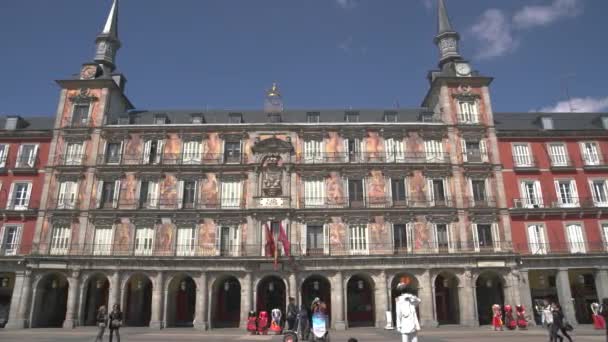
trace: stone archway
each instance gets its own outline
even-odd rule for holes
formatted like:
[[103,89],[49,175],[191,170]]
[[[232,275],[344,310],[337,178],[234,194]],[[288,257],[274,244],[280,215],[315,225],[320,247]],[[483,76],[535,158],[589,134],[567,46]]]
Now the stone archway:
[[168,327],[193,327],[196,299],[196,285],[193,279],[189,275],[175,276],[168,284],[167,293],[168,297],[166,301],[167,305],[166,311],[167,315],[167,321],[166,323]]
[[575,313],[576,322],[580,324],[592,324],[593,322],[591,309],[590,308],[592,303],[598,303],[602,301],[598,297],[598,296],[595,284],[595,276],[593,270],[581,270],[568,270],[571,291]]
[[351,327],[375,326],[375,309],[374,286],[374,282],[370,277],[363,275],[353,275],[347,283],[347,316],[348,326]]
[[492,323],[492,307],[495,303],[503,307],[504,305],[504,281],[500,275],[494,272],[487,271],[481,273],[476,280],[476,290],[477,308],[479,323],[481,325],[488,325]]
[[67,278],[63,274],[57,273],[51,273],[42,277],[39,281],[36,287],[36,294],[34,310],[32,322],[32,327],[62,327],[66,314],[69,285]]
[[459,296],[458,289],[459,282],[457,277],[454,274],[443,272],[436,276],[435,283],[434,281],[436,313],[437,322],[441,325],[450,324],[460,324]]
[[[408,293],[418,296],[419,283],[416,277],[411,274],[407,273],[397,273],[391,282],[391,305],[390,305],[393,323],[396,324],[396,309],[395,304],[396,298],[401,295],[400,291],[397,291],[397,287],[399,283],[403,283],[408,284],[405,291]],[[419,313],[417,317],[420,317]],[[416,310],[419,311],[418,307]]]
[[211,328],[238,328],[240,324],[241,308],[241,286],[239,280],[232,276],[226,276],[216,280],[212,289]]
[[258,313],[261,311],[266,311],[270,314],[273,309],[280,309],[283,314],[286,312],[287,300],[286,296],[287,294],[285,281],[277,276],[267,276],[259,281],[256,291],[256,309]]
[[151,315],[152,283],[150,279],[145,275],[137,273],[131,276],[125,285],[125,306],[123,311],[125,316],[125,324],[129,326],[149,326]]
[[7,321],[9,317],[9,313],[14,286],[15,280],[15,273],[0,273],[0,328],[3,328]]
[[319,275],[311,275],[302,283],[301,288],[301,301],[302,305],[308,309],[310,309],[312,302],[315,298],[319,298],[326,304],[327,308],[327,315],[330,320],[331,316],[331,285],[329,280],[323,276]]
[[96,317],[99,307],[103,305],[107,307],[108,303],[109,285],[109,279],[103,274],[95,274],[89,278],[84,288],[85,293],[83,298],[84,302],[83,321],[84,325],[89,326],[93,326],[97,325]]

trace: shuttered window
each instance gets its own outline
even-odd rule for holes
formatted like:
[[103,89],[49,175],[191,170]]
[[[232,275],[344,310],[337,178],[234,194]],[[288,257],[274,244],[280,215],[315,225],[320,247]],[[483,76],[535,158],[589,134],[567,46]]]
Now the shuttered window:
[[584,236],[582,226],[578,224],[567,224],[566,227],[566,233],[569,246],[570,253],[586,253],[586,245]]
[[600,207],[604,207],[608,206],[608,181],[604,180],[589,180],[589,184],[593,199],[594,205]]
[[549,145],[549,150],[552,166],[569,166],[569,160],[565,144],[557,144],[553,143]]
[[[110,255],[112,247],[113,235],[113,231],[112,227],[99,227],[95,229],[94,244],[94,255]],[[121,250],[127,246],[120,246]]]
[[558,199],[558,205],[561,207],[578,207],[579,201],[577,189],[575,180],[556,180],[555,183],[556,194]]
[[2,255],[6,255],[8,256],[17,254],[20,242],[21,234],[21,225],[6,225],[0,228],[0,237],[1,249],[0,251]]
[[221,183],[221,207],[227,209],[237,209],[241,207],[242,183],[239,181],[225,181]]
[[8,144],[0,144],[0,168],[5,168],[6,166],[6,161],[8,156],[9,148],[10,145]]
[[77,200],[78,192],[78,183],[73,181],[69,181],[60,183],[58,196],[57,209],[66,209],[71,210],[76,209]]
[[479,119],[478,118],[478,107],[476,101],[459,101],[460,114],[459,121],[466,124],[473,124],[478,123]]
[[219,238],[218,244],[218,248],[221,256],[238,256],[240,252],[240,234],[238,226],[220,226],[218,234]]
[[64,255],[68,253],[69,247],[70,245],[71,231],[70,227],[65,227],[59,226],[53,228],[51,239],[51,243],[50,254],[55,255]]
[[304,189],[305,193],[304,202],[306,207],[324,206],[325,202],[325,182],[320,179],[318,180],[308,180],[304,181]]
[[582,151],[584,164],[592,166],[595,165],[600,165],[601,160],[600,159],[599,149],[596,142],[581,142],[581,149]]
[[193,141],[185,141],[183,145],[182,158],[183,164],[192,165],[200,164],[202,159],[202,144],[200,141],[196,141],[192,140]]
[[424,142],[425,148],[426,162],[443,162],[444,160],[443,148],[442,141],[438,140],[428,140]]
[[32,184],[28,182],[18,182],[11,185],[8,197],[7,208],[9,210],[27,210],[29,206],[30,199],[32,188]]
[[177,256],[194,256],[195,252],[196,240],[196,229],[193,227],[179,227],[177,230],[177,246],[176,250]]
[[527,227],[528,233],[528,240],[529,250],[531,254],[538,255],[542,255],[547,254],[548,248],[545,237],[545,227],[542,225],[530,225]]
[[135,234],[135,255],[151,255],[153,250],[154,232],[153,228],[137,228]]
[[513,154],[515,166],[520,167],[529,167],[533,166],[532,159],[530,153],[529,146],[526,144],[513,144]]
[[608,223],[603,223],[601,226],[603,241],[604,245],[604,249],[608,251]]
[[81,143],[68,143],[67,148],[66,146],[65,161],[65,165],[81,165],[83,160],[83,144]]
[[518,207],[531,208],[539,208],[543,207],[543,201],[540,183],[539,181],[522,181],[520,185],[521,189],[522,199],[519,203]]
[[160,164],[162,160],[164,148],[164,139],[155,139],[153,140],[149,140],[144,143],[143,156],[142,164],[146,165],[155,164]]
[[348,229],[349,235],[349,247],[350,253],[354,255],[361,254],[368,254],[369,250],[368,237],[368,229],[367,225],[349,225]]
[[19,149],[17,157],[16,166],[18,168],[32,168],[36,166],[37,154],[39,146],[38,144],[22,144]]
[[308,140],[304,142],[304,149],[303,153],[304,157],[304,163],[316,163],[323,162],[323,155],[324,145],[321,140]]
[[405,162],[405,144],[403,140],[399,139],[392,138],[384,139],[384,144],[386,159],[387,162],[395,162],[400,163]]

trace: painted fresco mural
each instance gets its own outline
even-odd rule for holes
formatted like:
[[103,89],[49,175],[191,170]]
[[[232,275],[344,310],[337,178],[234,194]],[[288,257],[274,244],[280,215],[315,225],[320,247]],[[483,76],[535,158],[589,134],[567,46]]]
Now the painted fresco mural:
[[209,133],[205,145],[205,149],[203,157],[204,162],[209,163],[213,163],[221,160],[222,146],[223,142],[218,133]]
[[177,198],[178,194],[177,190],[178,180],[174,174],[166,174],[165,178],[162,181],[160,185],[160,202],[159,202],[161,209],[165,208],[170,209],[174,208],[177,203],[178,199]]
[[167,255],[171,255],[173,251],[174,241],[175,226],[167,219],[163,219],[160,224],[156,226],[156,239],[157,243],[156,247],[157,253],[155,254]]
[[334,251],[339,254],[347,250],[347,225],[343,222],[341,217],[332,217],[329,226],[329,238],[332,251]]
[[380,136],[378,132],[367,132],[367,135],[365,139],[365,159],[363,160],[370,161],[379,161],[383,160],[384,152],[384,145],[383,140]]
[[332,205],[344,205],[346,202],[345,185],[343,179],[338,172],[331,172],[328,178],[326,178],[326,188],[327,204]]
[[132,246],[132,242],[131,238],[134,227],[128,219],[123,218],[115,225],[114,240],[115,245],[113,247],[113,251],[118,254],[129,254],[131,250]]
[[128,207],[135,208],[137,204],[137,190],[139,181],[134,173],[128,173],[123,179],[121,186],[121,192],[120,196],[121,200],[120,207]]
[[369,225],[370,237],[370,251],[376,250],[380,253],[386,252],[386,251],[390,246],[390,241],[389,239],[390,235],[388,231],[387,226],[383,216],[375,216],[373,220]]
[[172,164],[176,163],[180,160],[181,152],[181,137],[177,134],[168,134],[165,140],[163,155],[163,159],[164,163],[168,164]]
[[206,173],[205,178],[201,181],[200,194],[200,199],[202,204],[206,207],[213,208],[219,206],[219,182],[215,173]]
[[126,141],[124,151],[124,158],[123,162],[126,164],[140,164],[140,159],[143,154],[143,146],[144,142],[140,134],[131,134],[129,139]]
[[213,219],[204,218],[202,224],[199,224],[199,230],[198,234],[199,240],[199,245],[203,253],[207,255],[216,255],[216,238],[217,228],[216,224]]
[[342,160],[344,151],[344,144],[342,139],[338,132],[328,132],[328,136],[325,140],[325,147],[326,157],[328,161],[333,162],[337,161]]
[[386,179],[381,171],[377,170],[372,170],[368,178],[367,187],[367,193],[369,204],[372,205],[382,204],[386,203],[388,192]]
[[[91,102],[93,108],[90,110],[91,116],[89,122],[89,126],[101,126],[103,118],[103,114],[101,111],[101,104],[105,102],[105,94],[102,99],[102,89],[86,89],[84,94],[82,95],[96,97],[97,101]],[[80,89],[76,89],[74,90],[68,90],[66,95],[66,99],[63,110],[61,116],[60,126],[63,127],[71,126],[72,112],[74,103],[71,99],[82,94]]]

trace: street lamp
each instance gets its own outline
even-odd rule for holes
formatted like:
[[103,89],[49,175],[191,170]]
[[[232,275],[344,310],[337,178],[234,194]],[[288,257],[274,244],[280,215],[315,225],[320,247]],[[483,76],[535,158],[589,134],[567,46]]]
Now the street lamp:
[[585,278],[583,274],[579,274],[577,278],[578,278],[578,281],[580,285],[584,285],[585,283]]
[[268,288],[270,292],[273,292],[275,289],[274,283],[272,282],[270,282]]
[[491,288],[492,286],[492,280],[490,279],[489,278],[486,282],[486,286],[487,288]]
[[448,288],[449,286],[449,279],[445,278],[443,281],[443,284],[444,288]]
[[101,288],[103,284],[101,280],[99,278],[96,282],[96,288],[99,289]]
[[313,289],[316,291],[320,290],[319,289],[319,283],[318,281],[314,281],[313,284]]
[[224,284],[224,291],[227,292],[230,290],[230,285],[229,281],[226,281]]
[[357,283],[358,287],[359,290],[363,290],[364,286],[364,284],[363,280],[359,280]]

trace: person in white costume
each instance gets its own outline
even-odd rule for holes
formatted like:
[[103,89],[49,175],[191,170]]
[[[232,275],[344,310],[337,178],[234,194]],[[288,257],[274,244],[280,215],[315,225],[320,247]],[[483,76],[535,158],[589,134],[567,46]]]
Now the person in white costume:
[[408,285],[401,283],[397,286],[397,290],[403,293],[396,299],[395,305],[396,309],[396,322],[397,330],[402,336],[402,342],[418,342],[417,334],[420,329],[420,325],[417,317],[416,308],[421,301],[419,298],[411,294],[403,292]]

